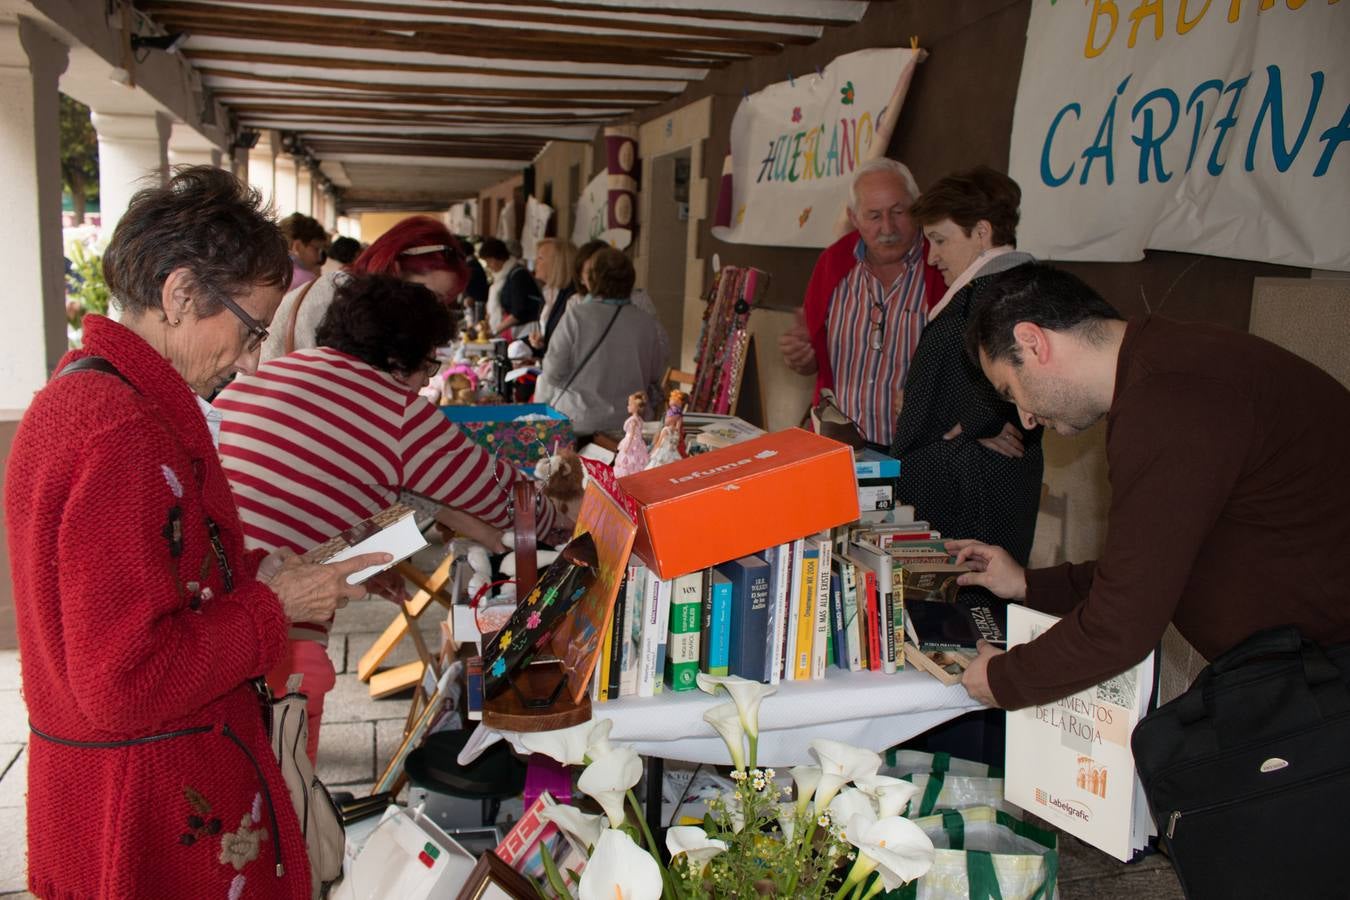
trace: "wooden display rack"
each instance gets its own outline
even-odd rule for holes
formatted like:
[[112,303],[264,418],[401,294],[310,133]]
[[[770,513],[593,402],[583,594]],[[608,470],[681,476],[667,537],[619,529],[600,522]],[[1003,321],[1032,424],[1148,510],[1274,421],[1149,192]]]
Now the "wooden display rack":
[[592,712],[589,694],[584,694],[579,702],[574,701],[567,687],[568,675],[559,659],[535,661],[521,669],[512,680],[511,687],[493,699],[483,702],[483,724],[501,731],[530,732],[548,731],[573,726],[589,720]]

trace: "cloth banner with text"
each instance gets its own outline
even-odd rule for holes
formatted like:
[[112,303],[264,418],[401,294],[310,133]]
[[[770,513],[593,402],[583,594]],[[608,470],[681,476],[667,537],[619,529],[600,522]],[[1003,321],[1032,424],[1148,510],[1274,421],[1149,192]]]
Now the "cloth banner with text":
[[1350,147],[1341,147],[1350,137],[1350,5],[1326,0],[1297,3],[1161,3],[1150,0],[1094,0],[1058,3],[1037,0],[1032,9],[1014,117],[1009,172],[1023,189],[1018,247],[1046,259],[1117,261],[1141,260],[1145,247],[1327,269],[1350,270]]
[[884,156],[917,62],[923,58],[924,51],[908,48],[877,48],[841,55],[820,71],[775,84],[743,99],[732,122],[729,158],[724,170],[712,235],[731,243],[821,248],[830,245],[845,229],[844,216],[850,183],[857,168],[866,161]]

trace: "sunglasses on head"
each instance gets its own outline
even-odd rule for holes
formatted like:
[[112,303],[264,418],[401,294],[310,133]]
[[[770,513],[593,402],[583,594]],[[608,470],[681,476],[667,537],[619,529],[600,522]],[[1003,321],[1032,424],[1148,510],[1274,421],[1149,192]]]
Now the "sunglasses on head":
[[442,259],[448,268],[456,268],[461,257],[457,247],[445,244],[436,244],[411,247],[401,252],[398,256],[405,256],[422,257],[430,255],[434,255]]

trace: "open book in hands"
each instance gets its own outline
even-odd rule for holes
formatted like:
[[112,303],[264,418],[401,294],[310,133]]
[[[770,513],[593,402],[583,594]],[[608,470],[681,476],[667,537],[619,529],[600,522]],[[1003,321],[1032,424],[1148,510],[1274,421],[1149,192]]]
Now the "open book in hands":
[[304,561],[314,563],[328,563],[339,562],[360,554],[384,552],[393,556],[391,563],[367,567],[348,577],[348,583],[355,585],[407,558],[427,545],[416,523],[414,510],[404,504],[396,503],[323,542],[302,555]]

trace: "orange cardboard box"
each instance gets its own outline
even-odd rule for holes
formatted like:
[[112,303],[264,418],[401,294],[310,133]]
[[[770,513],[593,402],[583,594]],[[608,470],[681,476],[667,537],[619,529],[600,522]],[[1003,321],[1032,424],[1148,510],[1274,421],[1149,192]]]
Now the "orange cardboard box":
[[619,484],[638,506],[638,531],[632,550],[663,579],[669,579],[857,519],[859,512],[853,454],[846,445],[794,427],[619,479]]

